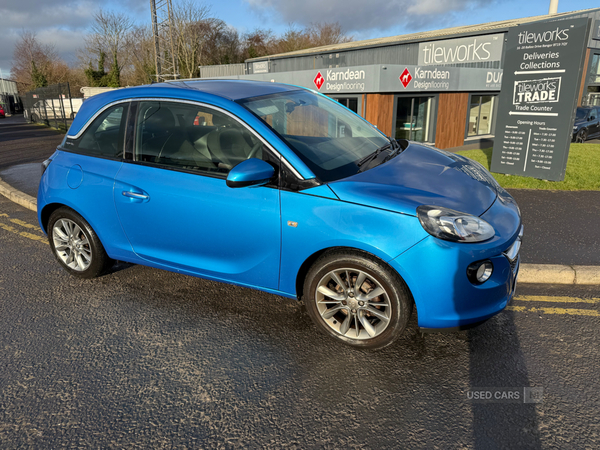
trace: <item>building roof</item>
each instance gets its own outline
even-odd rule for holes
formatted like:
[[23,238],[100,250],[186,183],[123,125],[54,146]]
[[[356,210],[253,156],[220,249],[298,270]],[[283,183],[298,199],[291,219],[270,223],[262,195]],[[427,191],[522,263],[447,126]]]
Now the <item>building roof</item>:
[[591,12],[600,11],[600,7],[591,9],[559,13],[550,15],[548,14],[522,18],[487,23],[474,25],[462,26],[395,36],[371,39],[323,46],[290,52],[254,58],[246,60],[247,62],[260,61],[271,59],[304,56],[316,54],[337,52],[362,48],[375,47],[422,41],[437,40],[441,38],[446,38],[479,34],[488,34],[495,31],[504,31],[512,27],[527,23],[553,20],[557,20],[575,15],[585,14]]

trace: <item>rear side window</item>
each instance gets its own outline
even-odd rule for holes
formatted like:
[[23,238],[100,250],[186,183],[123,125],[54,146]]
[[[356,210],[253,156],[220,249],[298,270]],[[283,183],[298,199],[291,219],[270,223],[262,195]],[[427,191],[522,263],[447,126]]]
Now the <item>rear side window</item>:
[[119,158],[123,157],[125,125],[129,103],[124,103],[110,107],[106,110],[95,119],[78,139],[67,139],[64,147],[68,150],[93,156],[98,156],[112,158]]

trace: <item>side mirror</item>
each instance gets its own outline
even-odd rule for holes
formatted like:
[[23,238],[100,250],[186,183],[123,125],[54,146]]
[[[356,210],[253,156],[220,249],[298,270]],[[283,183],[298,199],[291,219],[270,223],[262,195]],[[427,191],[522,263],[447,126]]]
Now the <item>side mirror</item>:
[[268,183],[271,178],[275,175],[275,169],[271,165],[264,161],[256,158],[251,158],[241,162],[231,169],[226,180],[227,187],[236,188],[252,186],[260,186]]

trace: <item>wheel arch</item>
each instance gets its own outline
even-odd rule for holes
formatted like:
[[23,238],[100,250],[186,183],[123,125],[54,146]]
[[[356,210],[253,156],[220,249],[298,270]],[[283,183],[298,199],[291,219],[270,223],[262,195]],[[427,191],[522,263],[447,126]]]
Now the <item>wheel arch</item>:
[[358,253],[375,260],[395,273],[401,281],[405,284],[406,288],[410,295],[410,299],[414,306],[414,299],[410,287],[402,275],[391,265],[380,257],[368,251],[353,247],[341,246],[323,248],[315,252],[311,255],[303,262],[298,271],[295,284],[296,290],[296,295],[299,300],[304,296],[304,282],[309,271],[316,261],[322,256],[329,253],[339,252]]
[[40,224],[45,232],[48,233],[48,224],[50,217],[54,211],[62,207],[66,207],[76,212],[81,215],[81,213],[70,206],[65,204],[59,203],[51,203],[44,206],[40,213]]
[[587,126],[584,126],[578,131],[576,136],[576,140],[580,138],[580,136],[584,136],[582,142],[585,142],[589,136],[589,130]]

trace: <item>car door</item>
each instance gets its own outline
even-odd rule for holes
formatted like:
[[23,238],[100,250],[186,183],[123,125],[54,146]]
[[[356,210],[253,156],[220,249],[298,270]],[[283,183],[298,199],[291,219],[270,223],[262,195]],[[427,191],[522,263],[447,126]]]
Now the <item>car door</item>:
[[588,125],[589,132],[588,136],[591,137],[597,136],[600,132],[600,123],[599,112],[598,108],[594,108],[590,111],[589,120],[589,127]]
[[[180,102],[144,101],[138,104],[132,160],[124,163],[115,180],[114,200],[122,226],[136,254],[142,258],[157,265],[247,285],[271,289],[278,289],[280,254],[280,205],[278,184],[257,187],[231,188],[226,185],[226,174],[238,162],[252,156],[261,157],[278,167],[278,160],[268,153],[262,141],[237,120],[223,111]],[[199,114],[204,118],[202,127],[193,125]]]

